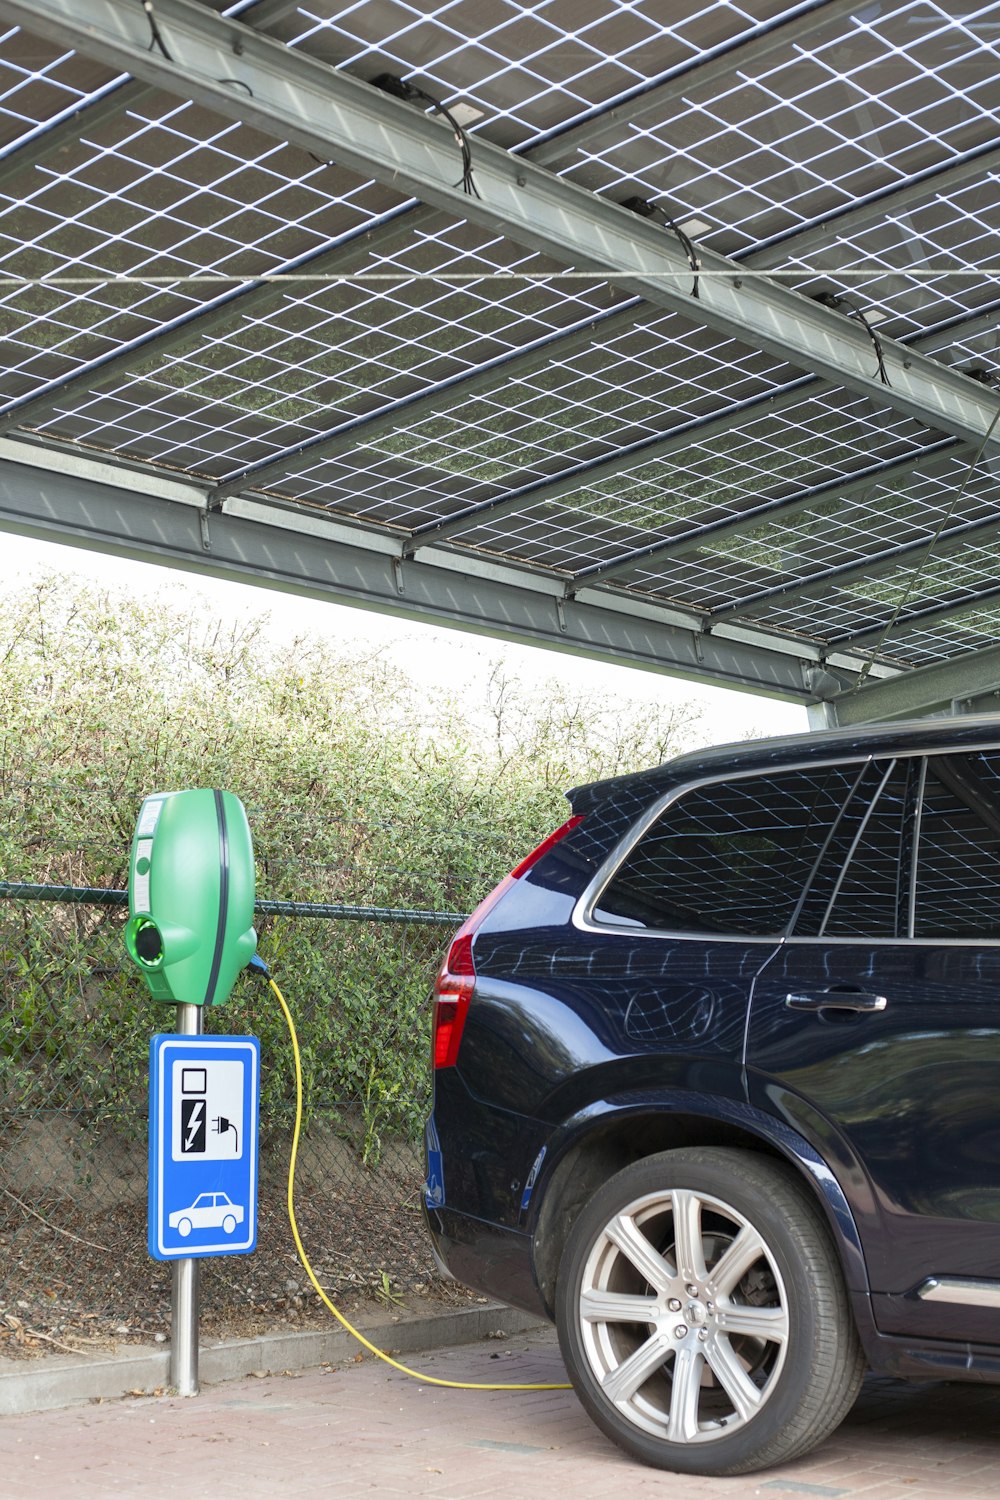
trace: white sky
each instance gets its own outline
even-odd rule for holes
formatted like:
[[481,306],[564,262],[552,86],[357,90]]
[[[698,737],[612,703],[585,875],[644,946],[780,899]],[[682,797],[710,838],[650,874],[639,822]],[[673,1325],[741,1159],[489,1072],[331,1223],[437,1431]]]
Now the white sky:
[[0,591],[12,592],[46,572],[58,571],[80,581],[118,587],[146,600],[161,598],[176,608],[233,621],[259,615],[269,616],[271,633],[280,640],[307,633],[346,647],[381,647],[410,678],[427,688],[461,692],[471,714],[485,700],[486,684],[497,660],[526,688],[542,689],[547,679],[558,678],[571,692],[646,703],[698,702],[705,710],[699,737],[706,743],[739,739],[749,732],[774,735],[807,730],[806,708],[741,692],[702,685],[645,671],[614,666],[536,647],[511,644],[432,625],[425,625],[242,584],[214,580],[166,568],[8,534],[0,534],[3,563]]

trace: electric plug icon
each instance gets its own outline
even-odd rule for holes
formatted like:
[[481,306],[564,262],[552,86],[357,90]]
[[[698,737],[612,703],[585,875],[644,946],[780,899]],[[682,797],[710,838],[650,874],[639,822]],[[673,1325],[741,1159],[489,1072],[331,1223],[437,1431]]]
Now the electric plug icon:
[[238,1158],[240,1153],[239,1148],[239,1136],[238,1129],[235,1123],[231,1121],[226,1117],[220,1115],[211,1122],[213,1132],[221,1135],[231,1131],[235,1134],[235,1145],[234,1156]]

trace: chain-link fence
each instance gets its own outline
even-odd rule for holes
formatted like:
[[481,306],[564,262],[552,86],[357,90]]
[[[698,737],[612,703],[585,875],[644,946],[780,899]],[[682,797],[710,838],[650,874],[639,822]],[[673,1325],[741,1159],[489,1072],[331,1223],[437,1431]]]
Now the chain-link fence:
[[[174,1030],[174,1009],[152,1001],[124,953],[126,837],[109,854],[57,848],[18,795],[19,837],[0,848],[0,989],[0,1352],[87,1348],[110,1339],[162,1340],[169,1330],[170,1266],[148,1259],[146,1248],[148,1048],[151,1033]],[[421,882],[412,870],[379,865],[378,830],[341,830],[348,852],[336,878],[328,860],[304,859],[291,879],[288,847],[282,862],[266,852],[256,921],[260,948],[288,1001],[298,1028],[304,1077],[305,1121],[297,1174],[297,1215],[304,1242],[323,1285],[341,1299],[357,1294],[391,1303],[426,1292],[442,1296],[422,1224],[420,1129],[429,1094],[429,988],[449,932],[472,903],[474,880],[438,869],[426,885],[469,897],[446,912],[411,904]],[[262,1044],[259,1227],[255,1254],[203,1261],[202,1310],[205,1332],[240,1334],[276,1321],[302,1323],[318,1306],[295,1255],[285,1212],[285,1187],[294,1108],[294,1069],[283,1018],[267,984],[245,973],[228,1006],[205,1013],[205,1031],[257,1034]],[[336,893],[373,895],[397,889],[407,907],[287,900],[284,895]],[[68,884],[67,875],[95,876],[119,886]],[[299,851],[313,833],[306,819],[296,830]]]

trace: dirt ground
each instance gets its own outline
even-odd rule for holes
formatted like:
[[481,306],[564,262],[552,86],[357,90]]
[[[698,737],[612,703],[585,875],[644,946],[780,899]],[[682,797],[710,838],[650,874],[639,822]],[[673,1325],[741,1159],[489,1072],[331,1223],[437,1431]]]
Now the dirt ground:
[[[84,1352],[125,1344],[166,1342],[169,1337],[171,1266],[147,1256],[146,1200],[133,1191],[122,1201],[101,1209],[69,1200],[31,1202],[0,1182],[0,1357],[37,1358],[49,1353]],[[307,1162],[296,1189],[296,1215],[300,1234],[320,1284],[349,1317],[373,1311],[429,1311],[487,1300],[439,1277],[421,1214],[419,1176],[412,1159],[403,1153],[371,1173],[356,1163],[339,1162],[335,1186],[328,1173],[321,1184]],[[257,1249],[249,1255],[205,1258],[201,1263],[201,1328],[207,1339],[246,1337],[267,1331],[326,1327],[330,1317],[310,1283],[294,1246],[286,1210],[286,1180],[277,1172],[260,1180]]]

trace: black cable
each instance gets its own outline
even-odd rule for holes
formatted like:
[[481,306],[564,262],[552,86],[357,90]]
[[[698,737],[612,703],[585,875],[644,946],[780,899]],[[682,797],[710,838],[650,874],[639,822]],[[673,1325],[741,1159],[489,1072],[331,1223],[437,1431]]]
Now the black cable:
[[433,113],[441,114],[454,131],[461,152],[462,170],[461,186],[465,194],[480,199],[480,194],[474,180],[471,147],[467,133],[454,116],[450,109],[423,87],[408,80],[402,79],[392,74],[382,74],[372,80],[373,86],[396,97],[412,103],[421,103],[427,105]]
[[622,202],[622,206],[669,229],[676,237],[688,258],[694,277],[691,294],[695,300],[699,300],[699,278],[702,267],[694,242],[671,215],[661,205],[656,205],[645,199],[636,196]]
[[222,77],[214,79],[214,81],[225,86],[231,86],[241,88],[246,91],[249,97],[255,97],[253,90],[250,85],[243,80],[230,77]]
[[841,311],[861,324],[871,340],[876,356],[878,373],[882,384],[891,388],[882,345],[878,334],[866,313],[848,296],[838,291],[825,290],[815,294],[812,299],[820,304],[834,310]]
[[691,294],[694,299],[699,300],[699,276],[701,265],[693,242],[689,236],[669,214],[662,210],[665,225],[674,233],[687,256],[694,276]]
[[150,28],[151,38],[149,46],[147,50],[151,52],[157,48],[166,60],[173,62],[174,59],[166,46],[155,16],[152,0],[139,0],[146,14]]
[[880,338],[878,334],[863,310],[852,303],[848,299],[844,299],[849,314],[864,327],[873,345],[876,354],[878,374],[883,385],[890,387],[891,383],[889,379]]

